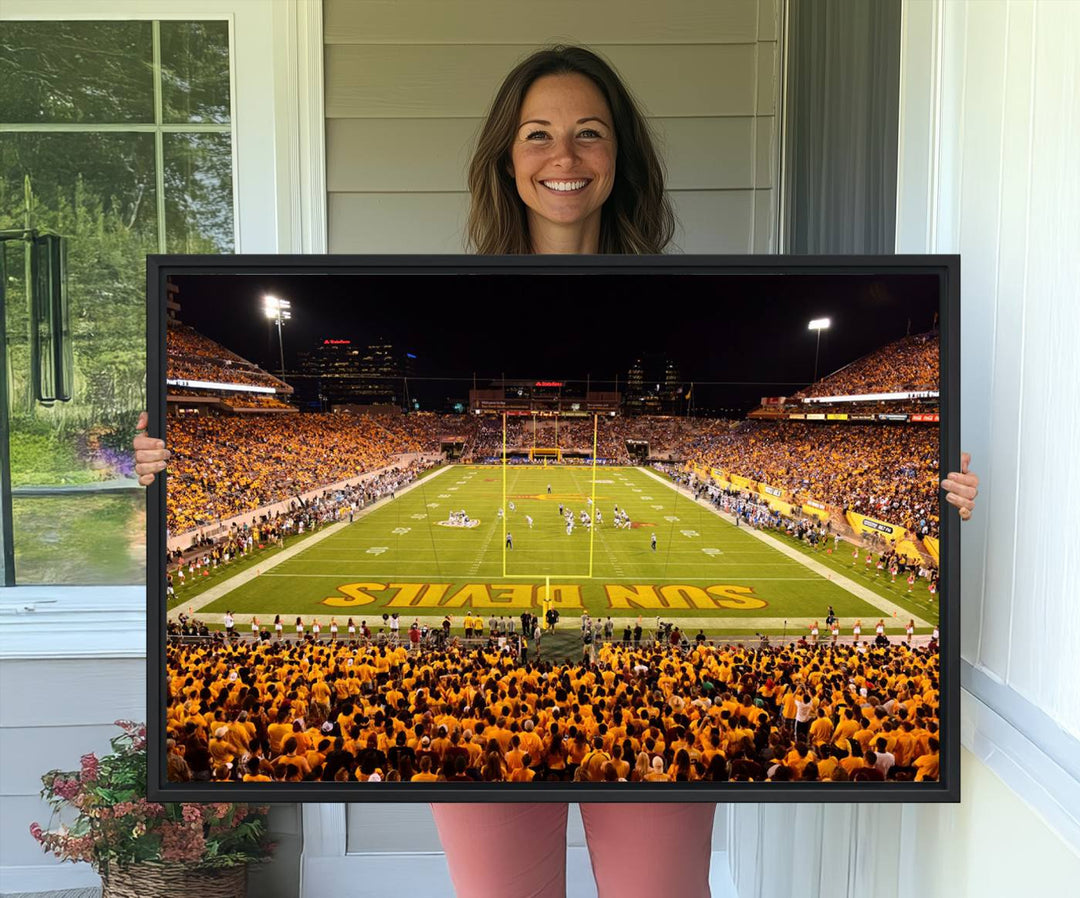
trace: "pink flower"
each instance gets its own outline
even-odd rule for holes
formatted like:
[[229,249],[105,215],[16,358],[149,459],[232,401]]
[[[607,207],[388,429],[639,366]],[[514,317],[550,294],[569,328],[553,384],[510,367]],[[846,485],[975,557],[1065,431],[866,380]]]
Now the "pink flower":
[[92,752],[81,757],[81,779],[85,782],[94,782],[98,778],[99,768],[99,761]]
[[52,788],[54,792],[62,798],[69,801],[79,792],[79,783],[75,780],[58,777],[54,780]]
[[40,843],[43,842],[43,831],[41,826],[36,821],[30,825],[30,832],[33,838]]
[[185,822],[193,824],[201,823],[203,818],[203,814],[202,810],[198,805],[192,804],[184,804],[182,808],[182,817]]
[[201,859],[205,846],[205,840],[201,828],[178,822],[167,822],[162,824],[161,831],[162,835],[161,852],[162,860],[167,861],[192,862]]

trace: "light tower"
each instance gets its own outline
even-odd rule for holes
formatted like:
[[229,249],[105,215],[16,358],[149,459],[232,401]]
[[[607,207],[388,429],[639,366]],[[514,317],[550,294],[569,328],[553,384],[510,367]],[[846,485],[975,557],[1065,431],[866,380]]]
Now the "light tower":
[[279,349],[282,380],[285,375],[285,369],[283,347],[283,333],[282,329],[283,321],[291,319],[291,302],[265,294],[263,308],[265,316],[276,323],[279,340]]
[[812,383],[816,383],[817,379],[819,351],[820,347],[821,332],[830,327],[830,318],[821,318],[809,321],[808,329],[817,332],[816,346],[815,351],[814,373]]

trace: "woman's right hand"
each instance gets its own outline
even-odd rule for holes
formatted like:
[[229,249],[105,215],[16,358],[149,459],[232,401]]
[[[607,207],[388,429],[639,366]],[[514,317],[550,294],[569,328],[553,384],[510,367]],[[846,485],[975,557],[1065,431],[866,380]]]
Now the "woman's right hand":
[[148,437],[145,432],[148,425],[148,415],[144,410],[139,416],[136,428],[137,433],[133,441],[133,445],[135,457],[135,472],[141,485],[147,486],[153,483],[157,473],[165,469],[167,460],[171,457],[171,452],[165,448],[164,440]]

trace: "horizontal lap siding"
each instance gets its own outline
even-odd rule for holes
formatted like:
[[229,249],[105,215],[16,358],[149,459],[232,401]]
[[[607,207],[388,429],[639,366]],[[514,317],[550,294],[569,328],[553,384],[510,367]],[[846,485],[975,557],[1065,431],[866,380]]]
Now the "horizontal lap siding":
[[573,22],[573,34],[546,33],[534,5],[525,3],[365,2],[330,0],[324,5],[329,250],[336,253],[455,253],[464,251],[464,225],[467,212],[466,171],[476,137],[495,89],[510,68],[537,46],[558,41],[589,44],[612,61],[646,109],[668,172],[667,184],[680,219],[673,252],[723,252],[775,251],[777,126],[779,86],[778,4],[772,0],[738,3],[679,2],[662,7],[652,3],[556,3],[543,6],[543,22]]
[[771,4],[754,0],[677,0],[663,5],[651,0],[549,0],[540,6],[530,0],[471,0],[467,2],[440,0],[326,0],[324,7],[324,35],[327,44],[466,44],[470,45],[517,44],[532,47],[545,42],[570,41],[591,45],[626,44],[745,43],[757,40],[759,27],[776,39]]
[[117,719],[146,719],[145,659],[87,659],[73,660],[0,660],[0,687],[4,692],[0,707],[0,821],[0,868],[42,865],[54,862],[28,834],[32,820],[47,826],[52,809],[39,797],[41,775],[51,769],[78,770],[81,756],[89,752],[105,753],[110,750],[109,739],[121,733],[112,723]]

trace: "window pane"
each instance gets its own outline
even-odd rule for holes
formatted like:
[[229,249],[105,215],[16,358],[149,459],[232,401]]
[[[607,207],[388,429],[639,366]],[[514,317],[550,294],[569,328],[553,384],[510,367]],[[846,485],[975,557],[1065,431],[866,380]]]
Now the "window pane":
[[170,253],[231,253],[234,245],[231,135],[221,134],[164,134],[166,238],[166,251]]
[[0,31],[0,121],[8,123],[119,123],[154,122],[152,48],[152,26],[150,22],[104,22],[82,21],[52,22],[6,22]]
[[16,571],[19,584],[63,584],[76,585],[137,584],[145,581],[145,489],[135,488],[123,493],[60,495],[49,498],[20,498],[16,492],[13,502],[13,524],[15,533]]
[[222,21],[188,22],[166,22],[160,25],[162,76],[163,121],[167,123],[228,123],[230,119],[230,96],[228,22]]
[[[132,481],[131,441],[136,415],[145,402],[145,255],[158,249],[153,134],[0,134],[0,229],[28,226],[67,237],[67,277],[74,366],[74,399],[47,406],[35,400],[30,375],[29,317],[23,242],[4,243],[6,264],[5,301],[11,431],[12,486],[70,486]],[[54,498],[15,498],[14,530],[17,581],[68,583],[137,582],[144,574],[143,496],[136,490],[134,497],[67,495]]]

